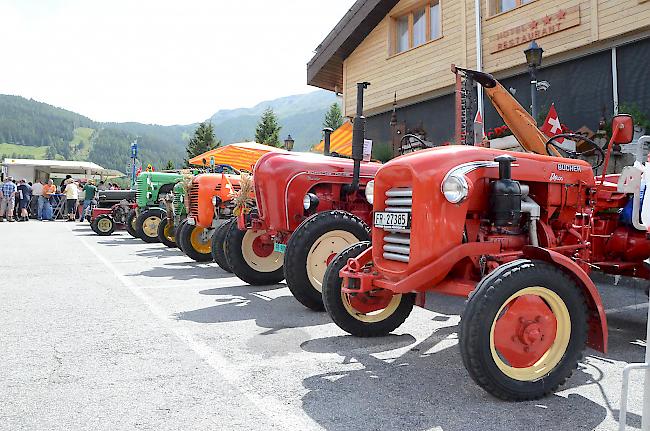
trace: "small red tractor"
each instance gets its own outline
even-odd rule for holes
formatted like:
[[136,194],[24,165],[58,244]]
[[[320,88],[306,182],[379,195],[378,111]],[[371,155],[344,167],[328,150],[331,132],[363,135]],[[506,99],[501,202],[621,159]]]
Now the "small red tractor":
[[[212,249],[212,236],[217,233],[223,239],[225,220],[232,217],[234,208],[233,197],[240,188],[240,172],[229,166],[226,170],[222,165],[222,173],[209,173],[197,175],[192,179],[188,194],[188,217],[180,224],[176,233],[176,240],[179,247],[187,256],[198,262],[208,262],[213,260]],[[224,270],[229,271],[227,264],[223,261],[216,261]]]
[[137,207],[135,200],[135,191],[131,190],[124,190],[122,191],[100,191],[98,194],[98,205],[92,208],[90,218],[91,229],[100,236],[109,236],[117,229],[126,227],[128,215],[130,211]]
[[225,250],[228,263],[235,275],[251,285],[275,284],[286,278],[287,285],[298,301],[311,309],[323,310],[321,294],[322,280],[328,263],[339,251],[359,241],[368,240],[372,207],[365,195],[367,183],[373,178],[381,164],[370,162],[362,162],[365,121],[361,114],[363,109],[363,92],[369,83],[359,83],[357,113],[354,123],[353,140],[360,141],[352,158],[330,157],[326,148],[326,155],[289,153],[270,153],[261,157],[255,166],[253,176],[257,206],[249,213],[241,212],[236,223],[231,224],[226,235]]
[[[323,299],[327,311],[338,326],[355,336],[382,336],[404,323],[414,305],[424,306],[428,292],[469,298],[459,328],[460,353],[465,366],[473,380],[486,391],[503,400],[527,400],[540,398],[557,389],[572,373],[587,346],[606,353],[608,333],[606,317],[598,290],[588,275],[593,271],[650,279],[650,272],[644,262],[650,255],[650,244],[646,227],[639,222],[641,169],[626,167],[621,174],[594,176],[594,168],[603,164],[606,171],[613,145],[629,143],[632,138],[632,118],[626,114],[613,117],[611,140],[605,152],[592,141],[579,135],[565,134],[549,139],[538,130],[534,120],[490,74],[460,69],[455,70],[480,84],[523,148],[529,152],[514,152],[470,146],[449,146],[426,150],[394,159],[381,167],[374,180],[374,223],[371,242],[357,243],[338,254],[330,263],[323,283]],[[560,137],[579,143],[576,151],[567,151],[558,142]],[[632,207],[629,220],[622,218],[622,209]]]

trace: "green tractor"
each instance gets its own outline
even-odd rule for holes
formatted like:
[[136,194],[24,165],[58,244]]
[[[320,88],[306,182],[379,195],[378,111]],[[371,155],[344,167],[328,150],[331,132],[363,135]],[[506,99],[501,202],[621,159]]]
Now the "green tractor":
[[[183,180],[178,180],[174,186],[172,192],[163,197],[164,206],[167,214],[162,218],[158,227],[158,237],[161,243],[171,248],[180,247],[179,243],[176,239],[176,235],[180,230],[181,225],[188,216],[186,201],[187,201],[187,186]],[[187,176],[188,179],[193,176]]]
[[136,198],[137,208],[131,211],[128,217],[127,224],[127,230],[133,236],[149,243],[159,242],[158,229],[160,222],[166,215],[166,211],[163,206],[162,198],[172,191],[175,184],[183,178],[183,175],[178,173],[156,172],[143,172],[137,177],[136,184]]

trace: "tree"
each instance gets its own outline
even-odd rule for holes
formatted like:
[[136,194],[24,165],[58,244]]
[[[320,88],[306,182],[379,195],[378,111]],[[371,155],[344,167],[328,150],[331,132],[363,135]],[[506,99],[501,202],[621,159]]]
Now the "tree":
[[216,139],[214,132],[214,128],[211,122],[207,121],[201,123],[195,131],[193,137],[188,142],[186,147],[187,157],[185,161],[186,166],[189,166],[189,160],[201,154],[221,146],[221,141]]
[[323,123],[323,127],[326,128],[328,127],[334,130],[338,129],[344,122],[342,113],[339,104],[335,102],[330,107],[328,111],[325,116],[324,122]]
[[168,160],[166,165],[164,169],[165,170],[174,170],[175,168],[175,166],[172,160]]
[[269,145],[275,147],[280,147],[283,145],[280,141],[279,135],[281,128],[278,123],[278,119],[273,110],[269,106],[263,113],[256,129],[255,140],[258,143]]
[[57,154],[55,148],[52,146],[48,146],[45,157],[49,160],[55,160]]

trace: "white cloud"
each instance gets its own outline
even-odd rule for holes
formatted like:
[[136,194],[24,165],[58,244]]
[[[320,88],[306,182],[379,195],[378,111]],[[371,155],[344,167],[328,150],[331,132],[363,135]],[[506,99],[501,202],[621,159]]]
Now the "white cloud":
[[251,0],[244,2],[217,0],[110,0],[14,0],[10,3],[0,3],[0,38],[2,45],[0,76],[0,93],[22,95],[78,112],[100,121],[134,121],[167,124],[180,124],[204,120],[218,109],[250,106],[263,100],[312,90],[306,84],[306,65],[316,47],[353,3],[353,0],[331,0],[324,2],[309,0]]

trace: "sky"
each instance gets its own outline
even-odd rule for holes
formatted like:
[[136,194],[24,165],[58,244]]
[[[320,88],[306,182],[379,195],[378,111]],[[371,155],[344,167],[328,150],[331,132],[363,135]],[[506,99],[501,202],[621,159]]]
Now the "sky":
[[199,0],[0,0],[0,94],[20,95],[77,112],[98,121],[133,121],[168,125],[193,123],[207,119],[218,110],[253,106],[262,101],[316,90],[306,85],[306,63],[312,58],[314,50],[352,5],[355,0],[249,0],[245,1]]

